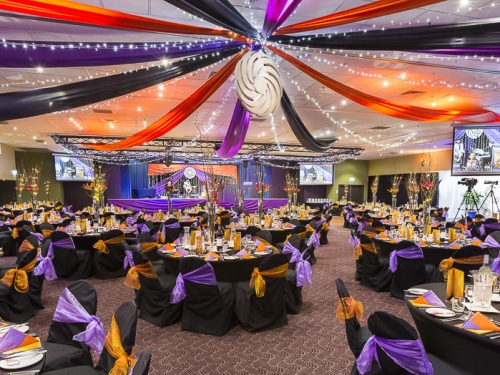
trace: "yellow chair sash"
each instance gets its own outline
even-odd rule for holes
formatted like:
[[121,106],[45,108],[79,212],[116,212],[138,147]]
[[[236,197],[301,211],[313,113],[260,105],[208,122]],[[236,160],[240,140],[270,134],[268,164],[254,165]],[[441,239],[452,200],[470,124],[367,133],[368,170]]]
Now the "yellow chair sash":
[[446,272],[452,268],[454,263],[472,265],[482,265],[484,256],[482,255],[477,255],[475,256],[468,257],[462,258],[456,258],[456,259],[452,257],[445,259],[443,259],[440,263],[439,267],[439,271],[444,271]]
[[381,226],[383,227],[372,227],[378,232],[383,232],[385,231],[385,227]]
[[51,236],[49,235],[55,231],[51,229],[42,229],[41,232],[44,237],[45,238],[49,238],[47,237]]
[[147,253],[153,250],[158,248],[158,244],[155,242],[141,242],[140,244],[141,252],[143,253]]
[[15,239],[17,239],[19,236],[19,231],[22,231],[22,228],[14,228],[11,233],[11,236]]
[[139,273],[148,278],[157,278],[157,275],[150,260],[148,262],[131,267],[128,272],[125,279],[124,284],[125,285],[136,290],[140,290],[141,286],[139,278]]
[[115,362],[113,367],[107,375],[127,375],[129,371],[134,365],[136,361],[132,356],[132,351],[130,355],[126,353],[122,345],[120,335],[120,331],[114,315],[113,315],[110,327],[107,335],[104,342],[104,346],[110,355],[115,358]]
[[374,238],[377,234],[377,233],[369,231],[367,231],[363,230],[362,233],[363,234],[369,237],[370,238]]
[[344,297],[340,298],[337,306],[336,316],[337,320],[341,323],[345,323],[345,320],[352,319],[355,315],[360,322],[363,318],[364,309],[362,303],[359,301],[355,301],[354,297]]
[[466,230],[466,229],[465,225],[464,225],[459,222],[455,223],[454,227],[461,230],[462,231]]
[[256,296],[261,297],[265,295],[266,288],[266,284],[263,276],[274,278],[282,278],[286,277],[288,267],[288,263],[284,263],[284,264],[268,270],[263,271],[259,271],[259,268],[254,268],[249,285],[251,288],[255,288]]
[[372,253],[377,254],[376,248],[375,248],[374,244],[361,244],[361,248],[366,250]]
[[330,229],[329,223],[325,222],[324,224],[323,222],[322,229],[324,231],[329,231]]
[[19,253],[22,253],[27,252],[35,248],[34,247],[30,242],[25,239],[21,244],[18,250]]
[[29,289],[29,282],[27,272],[33,272],[33,270],[37,260],[36,256],[32,261],[20,269],[12,269],[8,270],[4,276],[0,281],[9,287],[13,284],[16,291],[20,293],[27,293]]
[[306,237],[306,232],[304,231],[305,232],[298,233],[298,234],[301,239],[305,239]]
[[362,251],[361,244],[359,244],[354,247],[354,251],[353,256],[355,260],[358,260],[362,255]]
[[231,229],[225,229],[224,234],[224,240],[229,241],[230,239],[231,233]]
[[110,239],[105,241],[101,240],[94,244],[93,247],[102,253],[107,254],[109,254],[109,250],[106,245],[116,245],[121,244],[121,242],[125,240],[125,236],[124,235],[120,235],[120,236],[113,238]]
[[306,225],[306,233],[309,232],[314,233],[315,231],[315,229],[311,226],[309,225],[310,224]]

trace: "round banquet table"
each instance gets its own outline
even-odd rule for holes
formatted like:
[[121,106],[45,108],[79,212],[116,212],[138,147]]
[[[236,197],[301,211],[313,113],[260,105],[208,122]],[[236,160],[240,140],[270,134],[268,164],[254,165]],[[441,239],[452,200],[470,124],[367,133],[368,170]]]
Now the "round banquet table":
[[[455,326],[463,321],[458,320],[450,321],[443,321],[436,317],[427,314],[424,309],[420,309],[413,306],[408,300],[417,298],[413,296],[405,296],[405,300],[418,331],[424,346],[427,352],[433,354],[474,374],[496,374],[500,373],[498,358],[500,354],[500,339],[490,339],[486,336],[463,330]],[[435,283],[415,286],[415,288],[421,288],[433,290],[440,299],[444,302],[446,291],[446,283]],[[500,314],[490,314],[484,313],[485,316],[492,318],[496,320],[500,320]],[[491,305],[500,311],[500,303],[493,302]],[[446,308],[450,308],[449,303]]]
[[[218,282],[229,282],[234,283],[240,281],[250,280],[254,268],[259,266],[263,259],[272,254],[272,251],[269,255],[257,256],[253,258],[247,259],[209,261],[213,268]],[[163,261],[168,273],[177,276],[179,273],[179,262],[182,257],[173,257],[168,254],[158,252]]]

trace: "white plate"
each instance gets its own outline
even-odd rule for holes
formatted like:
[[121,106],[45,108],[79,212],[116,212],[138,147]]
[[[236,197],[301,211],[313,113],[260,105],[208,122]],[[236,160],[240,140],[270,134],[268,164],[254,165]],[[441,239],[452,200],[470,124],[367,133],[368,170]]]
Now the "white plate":
[[14,358],[6,360],[1,360],[0,363],[0,368],[8,370],[15,369],[21,369],[30,366],[39,362],[43,359],[44,354],[38,354],[31,356]]
[[391,240],[388,238],[379,238],[375,237],[376,240],[382,241],[386,241],[387,242]]
[[406,291],[406,292],[414,295],[422,295],[428,292],[428,290],[427,289],[415,288],[411,288],[407,290]]
[[3,327],[2,328],[0,331],[0,337],[4,335],[11,329],[15,329],[21,332],[25,333],[29,331],[29,326],[26,324],[22,324],[18,325],[15,325]]
[[444,308],[429,308],[425,310],[428,314],[441,318],[447,318],[452,317],[456,315],[455,312],[452,311]]
[[240,258],[237,256],[225,256],[224,259],[229,260],[236,260]]
[[269,251],[265,251],[261,252],[254,252],[254,255],[265,255],[269,254]]

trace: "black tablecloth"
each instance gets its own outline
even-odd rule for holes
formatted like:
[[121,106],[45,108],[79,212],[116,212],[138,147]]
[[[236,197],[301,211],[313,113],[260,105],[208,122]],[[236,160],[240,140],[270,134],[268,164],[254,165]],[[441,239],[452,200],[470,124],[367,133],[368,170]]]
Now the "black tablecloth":
[[[426,313],[424,309],[419,309],[407,302],[408,307],[414,320],[422,341],[427,352],[433,354],[474,374],[496,374],[500,373],[500,366],[498,360],[500,353],[500,339],[493,340],[481,335],[466,331],[454,326],[463,322],[459,320],[451,321],[447,322]],[[433,290],[444,302],[446,288],[446,283],[435,283],[433,284],[424,284],[415,287]],[[484,314],[495,319],[500,321],[500,314]],[[500,303],[493,303],[493,307],[500,310]],[[408,301],[408,296],[404,299]],[[446,308],[450,308],[449,303]],[[410,299],[414,299],[413,295]]]
[[[218,282],[230,282],[232,283],[240,281],[250,280],[254,268],[259,266],[262,261],[266,256],[260,256],[250,259],[245,259],[217,261],[211,261],[210,263],[212,266]],[[180,257],[175,257],[159,252],[160,256],[164,263],[168,273],[178,276],[179,272],[179,265]]]

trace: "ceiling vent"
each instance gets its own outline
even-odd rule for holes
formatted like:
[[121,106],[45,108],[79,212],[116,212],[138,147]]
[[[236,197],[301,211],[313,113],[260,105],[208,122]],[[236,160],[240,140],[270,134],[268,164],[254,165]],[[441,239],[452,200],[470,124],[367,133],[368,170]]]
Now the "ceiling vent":
[[113,111],[109,109],[94,109],[96,108],[92,109],[92,111],[96,114],[113,114]]
[[416,95],[425,94],[428,92],[413,90],[411,90],[404,92],[400,94],[400,95],[404,96],[402,95]]
[[390,129],[390,127],[380,126],[375,126],[377,127],[368,128],[371,130],[383,130]]

